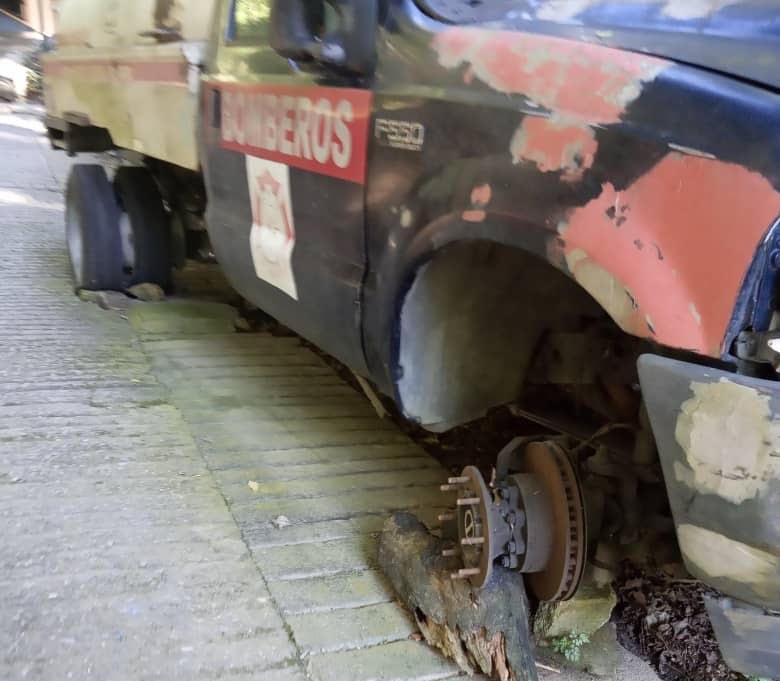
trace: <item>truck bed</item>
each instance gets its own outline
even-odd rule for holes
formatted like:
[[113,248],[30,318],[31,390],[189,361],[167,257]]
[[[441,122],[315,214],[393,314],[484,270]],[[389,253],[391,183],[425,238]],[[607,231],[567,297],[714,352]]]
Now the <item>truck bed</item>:
[[191,169],[199,167],[196,138],[199,74],[217,0],[179,3],[167,9],[152,0],[129,3],[117,3],[95,0],[64,0],[60,6],[55,50],[44,57],[44,85],[47,113],[51,122],[63,121],[107,130],[113,145]]

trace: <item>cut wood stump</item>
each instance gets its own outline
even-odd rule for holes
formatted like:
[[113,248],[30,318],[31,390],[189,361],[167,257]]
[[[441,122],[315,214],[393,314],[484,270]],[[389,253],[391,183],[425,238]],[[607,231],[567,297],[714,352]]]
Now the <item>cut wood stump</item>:
[[468,674],[482,673],[499,681],[538,681],[536,667],[529,635],[528,605],[522,578],[516,573],[496,569],[488,585],[482,589],[474,589],[467,579],[451,579],[460,566],[457,559],[441,556],[448,544],[430,533],[424,524],[410,513],[397,513],[387,520],[382,533],[379,549],[379,563],[399,596],[413,614],[426,641],[452,659]]

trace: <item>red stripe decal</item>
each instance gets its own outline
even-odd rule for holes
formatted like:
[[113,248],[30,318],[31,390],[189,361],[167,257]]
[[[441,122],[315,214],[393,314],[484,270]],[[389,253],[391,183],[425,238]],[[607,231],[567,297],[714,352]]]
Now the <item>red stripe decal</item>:
[[184,59],[173,61],[95,60],[56,60],[51,58],[44,61],[43,69],[46,76],[79,81],[106,82],[133,82],[173,84],[183,86],[187,85],[188,65]]
[[370,91],[344,88],[225,84],[211,85],[222,92],[221,146],[227,149],[360,184],[365,183],[366,169],[366,153],[372,95]]

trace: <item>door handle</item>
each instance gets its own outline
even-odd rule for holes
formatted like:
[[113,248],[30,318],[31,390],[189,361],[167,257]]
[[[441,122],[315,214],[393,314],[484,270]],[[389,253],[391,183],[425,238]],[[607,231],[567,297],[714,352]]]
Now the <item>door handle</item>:
[[154,28],[156,29],[138,32],[139,37],[153,38],[159,42],[174,42],[183,40],[183,37],[180,31],[176,29],[160,28]]

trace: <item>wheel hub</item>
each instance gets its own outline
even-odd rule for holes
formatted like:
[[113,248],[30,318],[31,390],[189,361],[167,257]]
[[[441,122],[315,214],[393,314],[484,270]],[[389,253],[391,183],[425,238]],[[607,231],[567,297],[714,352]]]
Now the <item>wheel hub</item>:
[[481,588],[487,584],[496,565],[526,574],[529,587],[540,600],[564,600],[573,597],[581,579],[585,561],[586,529],[583,499],[575,470],[562,446],[555,441],[533,442],[515,440],[501,452],[490,487],[476,467],[465,467],[460,476],[452,478],[441,488],[446,491],[457,491],[456,514],[458,542],[456,548],[446,550],[445,555],[460,557],[463,565],[452,577],[461,579],[468,578],[474,586]]

